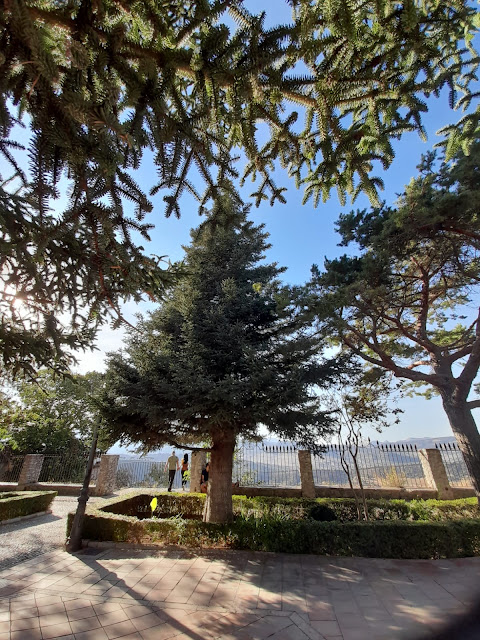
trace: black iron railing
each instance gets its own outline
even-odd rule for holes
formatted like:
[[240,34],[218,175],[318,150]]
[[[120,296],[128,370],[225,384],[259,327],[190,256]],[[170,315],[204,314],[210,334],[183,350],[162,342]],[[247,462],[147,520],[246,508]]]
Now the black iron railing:
[[445,444],[435,444],[436,448],[440,451],[449,482],[452,487],[471,488],[472,484],[468,470],[462,454],[456,443],[447,443]]

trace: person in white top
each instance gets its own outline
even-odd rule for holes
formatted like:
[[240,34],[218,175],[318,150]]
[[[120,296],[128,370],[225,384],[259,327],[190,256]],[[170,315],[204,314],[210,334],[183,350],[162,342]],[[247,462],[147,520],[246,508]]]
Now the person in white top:
[[175,455],[175,451],[172,451],[171,456],[167,460],[165,466],[165,473],[168,469],[169,478],[168,491],[171,492],[176,472],[179,468],[179,458]]

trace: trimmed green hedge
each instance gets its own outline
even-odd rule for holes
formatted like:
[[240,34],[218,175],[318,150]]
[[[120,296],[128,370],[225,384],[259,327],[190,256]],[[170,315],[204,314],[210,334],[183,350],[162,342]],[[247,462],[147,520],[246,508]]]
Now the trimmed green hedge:
[[[99,512],[96,514],[86,514],[82,536],[86,539],[117,542],[178,544],[193,547],[224,547],[262,551],[343,556],[356,556],[386,558],[442,558],[480,555],[480,520],[474,520],[436,523],[395,521],[369,522],[317,522],[310,520],[284,521],[265,518],[259,519],[238,517],[232,524],[210,524],[195,520],[183,520],[176,518],[158,520],[152,519],[140,521],[130,516],[103,515]],[[70,528],[72,514],[69,515]]]
[[57,491],[45,491],[41,492],[27,491],[12,494],[12,493],[5,494],[9,497],[4,497],[0,492],[0,522],[19,517],[30,515],[35,513],[47,511],[57,494]]
[[[346,498],[321,498],[317,499],[233,496],[233,511],[235,516],[262,518],[266,517],[281,520],[303,520],[307,518],[318,520],[349,522],[357,521],[357,513],[354,499]],[[438,522],[480,518],[480,509],[476,497],[456,500],[401,500],[371,499],[367,501],[370,520],[398,520]],[[146,491],[142,493],[131,494],[109,501],[101,510],[111,513],[147,518],[151,516],[150,500],[157,496],[158,506],[155,512],[156,517],[167,517],[181,515],[187,518],[201,518],[206,496],[202,494],[155,493],[154,491]]]
[[[413,504],[402,501],[391,501],[399,504],[389,506],[387,501],[369,501],[369,509],[377,509],[377,516],[381,513],[384,518],[380,521],[361,522],[355,521],[318,521],[307,516],[316,508],[318,515],[332,514],[348,518],[355,514],[354,501],[339,499],[304,500],[258,497],[254,498],[234,497],[235,522],[227,524],[209,524],[197,519],[184,519],[180,514],[200,517],[205,499],[204,494],[156,494],[160,513],[178,514],[165,518],[149,518],[151,510],[148,504],[156,493],[144,493],[109,500],[99,508],[88,507],[82,535],[85,539],[116,542],[177,544],[195,547],[222,547],[263,551],[328,555],[391,558],[436,558],[480,555],[480,519],[460,519],[462,513],[478,512],[475,504],[470,500],[449,501],[448,505],[434,501],[417,501]],[[419,519],[430,514],[442,522],[429,522]],[[417,521],[400,520],[401,516],[416,517]],[[67,527],[69,532],[74,514],[69,514]],[[148,518],[140,520],[136,517],[137,512]],[[130,515],[121,515],[121,510],[127,511]]]

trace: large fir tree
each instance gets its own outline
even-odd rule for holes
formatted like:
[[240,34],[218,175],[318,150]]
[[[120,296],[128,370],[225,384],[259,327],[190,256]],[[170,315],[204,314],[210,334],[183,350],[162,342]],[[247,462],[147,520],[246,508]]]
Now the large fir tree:
[[188,276],[172,289],[165,302],[132,332],[125,351],[110,356],[106,378],[104,416],[113,436],[125,443],[140,444],[144,450],[154,449],[166,443],[176,446],[194,442],[207,442],[211,458],[211,474],[208,489],[205,520],[221,522],[231,517],[232,460],[236,437],[256,437],[260,424],[283,437],[294,438],[308,446],[315,448],[329,429],[330,421],[320,408],[313,386],[325,383],[335,373],[334,366],[321,363],[319,341],[311,337],[295,316],[294,308],[276,277],[283,271],[277,265],[263,263],[267,235],[262,228],[247,221],[245,210],[229,211],[229,200],[216,202],[212,219],[192,233],[192,243],[186,250],[185,266]]
[[[109,311],[118,316],[118,302],[128,296],[158,295],[165,284],[165,274],[155,260],[146,259],[132,231],[149,232],[143,218],[152,204],[133,179],[146,149],[151,151],[158,175],[146,188],[164,191],[168,213],[180,214],[179,199],[184,188],[195,194],[203,205],[238,174],[233,162],[238,148],[246,157],[244,178],[259,176],[255,199],[283,200],[283,190],[272,181],[276,165],[280,163],[315,202],[336,187],[341,197],[364,190],[373,198],[381,181],[370,175],[376,161],[387,167],[393,159],[391,140],[412,129],[423,135],[424,98],[448,85],[452,106],[458,91],[465,107],[472,98],[468,88],[478,62],[470,43],[476,28],[476,11],[467,0],[392,1],[287,0],[292,9],[292,22],[266,29],[264,14],[250,15],[239,0],[95,0],[8,0],[0,9],[0,151],[10,168],[1,173],[3,182],[14,173],[21,182],[0,185],[0,347],[5,371],[33,371],[43,364],[63,369],[69,364],[70,347],[86,347]],[[27,127],[28,172],[16,155],[18,122]],[[455,147],[477,127],[479,114],[472,114],[451,137]],[[192,166],[207,186],[203,195],[192,184]]]

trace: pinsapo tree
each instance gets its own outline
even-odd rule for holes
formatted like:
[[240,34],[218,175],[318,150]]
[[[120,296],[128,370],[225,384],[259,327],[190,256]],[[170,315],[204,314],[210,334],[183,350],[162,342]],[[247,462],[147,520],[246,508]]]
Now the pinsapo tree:
[[[72,362],[72,350],[89,347],[101,322],[121,317],[119,306],[125,298],[160,297],[170,278],[158,258],[145,255],[137,234],[148,240],[150,225],[144,217],[153,208],[148,193],[165,192],[166,213],[179,216],[181,192],[188,190],[198,198],[202,208],[223,189],[235,193],[236,153],[245,159],[243,178],[259,178],[253,196],[257,204],[264,199],[284,201],[283,191],[272,178],[279,163],[315,203],[336,187],[341,198],[365,190],[373,200],[382,181],[371,174],[375,162],[388,167],[393,157],[392,140],[413,129],[423,135],[424,98],[448,85],[452,106],[459,91],[463,107],[473,98],[469,88],[477,63],[471,43],[479,17],[468,0],[351,2],[316,0],[287,0],[292,10],[292,22],[265,28],[265,13],[249,14],[241,0],[132,0],[9,0],[0,12],[0,149],[5,161],[0,186],[0,342],[3,374],[33,374],[42,365],[65,371]],[[453,146],[467,142],[477,123],[475,112],[452,133]],[[137,183],[136,174],[147,151],[156,171],[144,191]],[[204,194],[193,178],[194,168],[206,186]]]
[[135,444],[146,452],[167,443],[180,450],[204,441],[210,453],[210,471],[204,519],[209,522],[224,522],[232,518],[232,466],[235,443],[238,436],[257,437],[260,425],[282,437],[296,440],[314,450],[330,430],[331,420],[327,412],[322,411],[314,387],[326,385],[335,378],[342,365],[336,361],[324,362],[321,357],[321,340],[310,335],[309,327],[297,319],[296,307],[277,279],[284,269],[263,261],[268,244],[264,229],[249,222],[245,208],[233,208],[230,198],[215,202],[210,220],[192,232],[192,244],[186,248],[185,265],[186,277],[171,289],[161,306],[142,320],[131,334],[124,351],[110,355],[106,372],[103,417],[112,437],[126,444]]
[[427,388],[427,394],[438,393],[468,468],[476,493],[480,498],[480,436],[471,409],[480,406],[480,400],[469,397],[480,366],[480,316],[478,306],[478,294],[480,290],[480,226],[478,213],[480,201],[479,174],[480,144],[476,142],[469,157],[460,154],[436,167],[434,153],[424,157],[420,166],[420,175],[409,184],[394,208],[384,205],[377,209],[360,211],[341,216],[338,225],[344,246],[356,242],[360,254],[326,261],[324,271],[315,268],[309,287],[310,299],[303,302],[317,318],[322,328],[341,346],[374,367],[379,367],[414,385],[414,390]]

